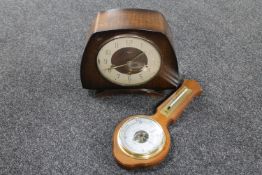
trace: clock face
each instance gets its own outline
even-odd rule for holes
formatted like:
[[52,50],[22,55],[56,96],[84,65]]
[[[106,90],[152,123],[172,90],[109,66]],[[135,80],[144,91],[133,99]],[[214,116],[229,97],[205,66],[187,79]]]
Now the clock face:
[[121,36],[112,39],[104,45],[100,50],[97,57],[97,65],[98,69],[104,78],[115,84],[126,86],[140,85],[145,83],[152,79],[158,72],[160,68],[161,63],[161,59],[160,54],[157,48],[151,43],[147,40],[143,38],[136,36],[129,35],[125,36]]

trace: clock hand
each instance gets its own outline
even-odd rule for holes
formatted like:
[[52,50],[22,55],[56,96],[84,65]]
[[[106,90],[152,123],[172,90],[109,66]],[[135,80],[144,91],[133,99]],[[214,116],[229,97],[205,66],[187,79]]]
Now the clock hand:
[[[107,69],[111,69],[109,70],[113,69],[125,66],[135,61],[133,59],[132,61],[128,61],[127,63],[121,65],[113,66],[113,65],[109,68],[105,68]],[[143,67],[147,65],[142,65],[144,66],[140,66]]]
[[125,63],[125,64],[114,66],[113,65],[109,68],[107,69],[113,69],[125,66],[129,63]]
[[121,65],[113,66],[113,65],[109,68],[105,68],[109,70],[121,67],[128,65],[126,64],[130,64],[130,62],[132,62],[138,58],[143,54],[144,54],[142,51],[141,53],[137,55],[129,61],[126,63]]
[[143,53],[144,55],[144,52],[142,52],[136,56],[129,61],[133,61],[140,57]]

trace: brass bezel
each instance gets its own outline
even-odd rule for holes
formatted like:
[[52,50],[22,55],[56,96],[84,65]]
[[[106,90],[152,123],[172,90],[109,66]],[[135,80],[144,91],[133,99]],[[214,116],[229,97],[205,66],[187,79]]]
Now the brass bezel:
[[[117,143],[119,147],[123,153],[130,157],[137,159],[149,159],[155,156],[160,153],[163,149],[165,145],[166,141],[166,135],[162,126],[155,120],[148,116],[144,115],[134,115],[124,122],[119,129],[117,135]],[[153,152],[149,154],[138,154],[126,149],[122,144],[120,138],[120,131],[123,125],[131,120],[134,120],[136,118],[143,118],[148,119],[153,121],[162,128],[163,134],[164,132],[164,137],[163,137],[161,146]]]

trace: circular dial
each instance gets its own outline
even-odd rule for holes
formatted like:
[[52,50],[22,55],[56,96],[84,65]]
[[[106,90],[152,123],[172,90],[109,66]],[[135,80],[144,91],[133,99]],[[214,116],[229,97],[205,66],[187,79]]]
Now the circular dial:
[[145,39],[135,36],[121,36],[111,40],[104,45],[100,50],[97,57],[97,65],[100,72],[105,78],[113,83],[124,86],[128,86],[144,84],[153,78],[158,72],[160,68],[161,62],[161,58],[159,53],[155,46]]
[[118,138],[117,140],[118,144],[123,151],[128,155],[139,159],[147,159],[154,156],[155,155],[161,151],[165,143],[166,138],[163,130],[159,123],[148,117],[144,116],[135,116],[137,117],[133,117],[125,122],[121,127],[118,134]]

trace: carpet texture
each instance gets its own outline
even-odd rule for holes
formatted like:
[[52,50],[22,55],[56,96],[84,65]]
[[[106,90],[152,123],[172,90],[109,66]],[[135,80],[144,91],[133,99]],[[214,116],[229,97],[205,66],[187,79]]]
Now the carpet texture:
[[[95,1],[87,0],[43,0],[0,0],[0,171],[0,175],[15,174],[91,174],[163,174],[167,175],[176,174],[258,174],[262,174],[262,39],[262,0],[223,0],[219,1],[205,0],[151,0],[126,1],[104,0]],[[186,110],[176,124],[169,127],[172,138],[172,146],[169,155],[161,165],[148,169],[127,171],[119,167],[114,160],[111,153],[111,140],[114,128],[126,116],[136,114],[152,114],[156,106],[163,98],[155,98],[139,95],[126,95],[101,98],[95,98],[93,93],[81,87],[80,76],[80,67],[81,57],[86,43],[85,34],[91,21],[99,11],[115,8],[146,8],[162,12],[166,17],[174,35],[174,40],[180,71],[186,78],[199,80],[203,87],[204,91],[201,97],[196,99]]]

